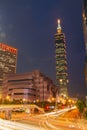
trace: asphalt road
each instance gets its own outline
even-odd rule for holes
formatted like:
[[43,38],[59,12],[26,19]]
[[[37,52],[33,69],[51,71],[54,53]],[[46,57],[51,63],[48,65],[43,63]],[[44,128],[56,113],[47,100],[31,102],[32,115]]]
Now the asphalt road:
[[65,118],[57,118],[61,115],[59,114],[63,114],[64,112],[70,110],[69,109],[65,109],[58,111],[39,115],[32,115],[28,114],[22,115],[20,113],[20,116],[18,115],[15,116],[17,117],[11,120],[6,120],[0,119],[0,130],[87,130],[87,127],[82,124],[81,122],[77,122],[77,120],[70,121],[67,117],[67,119]]

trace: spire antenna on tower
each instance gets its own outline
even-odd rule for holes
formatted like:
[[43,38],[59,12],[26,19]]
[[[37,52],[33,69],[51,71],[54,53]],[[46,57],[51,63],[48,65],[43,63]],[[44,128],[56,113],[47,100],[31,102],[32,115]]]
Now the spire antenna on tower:
[[60,19],[58,19],[58,25],[60,25]]
[[60,33],[61,31],[60,19],[58,19],[57,23],[58,21],[57,32]]

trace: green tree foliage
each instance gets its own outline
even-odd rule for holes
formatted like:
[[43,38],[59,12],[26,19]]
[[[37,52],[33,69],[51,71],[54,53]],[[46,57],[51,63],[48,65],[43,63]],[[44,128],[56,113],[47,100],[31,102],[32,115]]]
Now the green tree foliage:
[[84,111],[83,114],[83,116],[86,120],[87,118],[87,111]]
[[80,100],[77,100],[76,105],[80,113],[83,113],[84,109],[86,106],[85,102]]

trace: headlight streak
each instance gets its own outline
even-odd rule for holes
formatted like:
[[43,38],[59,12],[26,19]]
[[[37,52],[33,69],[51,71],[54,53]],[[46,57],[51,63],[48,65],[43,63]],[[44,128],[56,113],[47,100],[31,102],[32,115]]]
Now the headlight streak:
[[46,126],[44,123],[46,122],[41,120],[39,122],[40,130],[46,130],[47,127]]
[[47,126],[48,126],[53,129],[56,130],[60,130],[60,129],[49,123],[48,123],[47,119],[46,122]]
[[31,125],[24,124],[16,122],[9,121],[1,119],[0,120],[0,130],[38,130],[39,127],[36,127],[35,125],[35,127]]
[[[45,118],[42,118],[42,120],[40,119],[38,123],[37,121],[38,125],[38,126],[31,125],[29,124],[25,124],[17,122],[10,121],[6,120],[0,119],[0,130],[52,130],[50,129],[55,130],[62,130],[60,129],[53,124],[51,124],[50,120],[54,118],[51,117],[55,117],[60,115],[68,111],[77,108],[75,107],[71,108],[68,108],[60,110],[54,112],[48,113],[42,115],[42,114],[36,117],[32,117],[35,118],[37,118],[41,116]],[[69,124],[68,127],[72,128],[76,128],[74,124],[73,125]],[[56,123],[56,120],[52,120],[55,121]]]
[[41,119],[39,123],[40,127],[42,126],[47,129],[48,129],[49,126],[50,129],[59,130],[61,129],[57,129],[59,128],[53,125],[48,122],[48,119],[50,115],[53,116],[58,116],[68,111],[76,108],[77,107],[71,107],[73,108],[68,108],[60,110],[53,112],[48,113],[41,115],[38,116],[46,116],[46,118],[43,122]]
[[0,130],[12,130],[12,129],[1,126],[0,125]]
[[71,110],[75,109],[77,107],[72,107],[70,108],[63,109],[61,110],[57,110],[57,111],[44,114],[42,115],[53,115],[61,113],[61,115],[63,111],[63,113],[68,111]]
[[[59,111],[54,112],[45,114],[48,118],[48,120],[47,120],[46,119],[47,126],[48,124],[51,128],[51,126],[55,126],[55,128],[53,129],[58,130],[58,126],[57,128],[55,125],[53,125],[47,121],[50,120],[54,120],[52,121],[58,123],[57,121],[52,118],[52,116],[55,117],[60,115],[68,111],[76,108],[77,107],[73,107],[73,108],[64,109]],[[74,124],[71,122],[67,120],[67,124],[68,122],[67,127],[74,129],[76,128],[77,129],[85,130],[85,127],[80,125],[79,123],[75,122],[74,123]],[[70,123],[72,124],[69,124]]]
[[[40,128],[40,130],[52,130],[50,129],[55,130],[61,130],[59,129],[48,122],[48,119],[43,119],[45,120],[40,120],[39,124]],[[46,129],[43,129],[44,128]]]

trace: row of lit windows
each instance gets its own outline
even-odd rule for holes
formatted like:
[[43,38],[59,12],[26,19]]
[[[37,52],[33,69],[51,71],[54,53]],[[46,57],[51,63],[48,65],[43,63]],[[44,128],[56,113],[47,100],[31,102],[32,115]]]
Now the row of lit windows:
[[59,39],[55,41],[55,47],[57,44],[62,45],[60,44],[65,45],[65,41],[62,39],[59,40]]
[[67,69],[67,67],[65,66],[56,66],[56,69],[59,73],[62,69],[62,71],[66,71]]
[[33,96],[37,96],[35,94],[29,93],[14,93],[14,95],[24,95]]
[[10,58],[8,57],[12,58],[16,58],[16,54],[8,53],[6,53],[2,51],[0,51],[0,55],[1,57]]
[[66,60],[66,55],[63,54],[59,55],[61,54],[57,55],[59,54],[56,55],[56,60]]
[[63,58],[59,58],[58,61],[56,57],[56,64],[63,64],[63,66],[66,62],[67,61]]
[[62,44],[55,44],[55,48],[57,49],[64,48],[66,51],[66,47],[65,44],[61,43]]
[[66,43],[65,39],[56,39],[55,41],[55,45],[59,44],[60,45],[61,44],[66,45]]
[[57,63],[56,68],[61,69],[59,68],[64,68],[64,70],[67,70],[67,65],[65,64],[66,65],[58,64]]
[[67,50],[63,47],[59,47],[61,48],[56,48],[56,52],[61,51],[65,51]]
[[67,64],[65,62],[57,61],[56,66],[62,67],[64,67],[62,66],[67,67]]
[[11,82],[10,85],[33,85],[33,83],[27,82],[14,82],[16,83]]
[[67,68],[66,70],[62,68],[61,69],[57,69],[56,71],[57,75],[59,74],[60,75],[67,74]]
[[8,56],[12,57],[16,57],[18,55],[10,52],[4,51],[0,49],[0,54],[1,56],[5,55],[7,57]]
[[15,69],[15,65],[11,65],[9,68],[9,66],[5,64],[0,62],[0,69],[2,69],[2,72],[9,72],[7,71]]
[[57,70],[56,75],[62,76],[60,75],[64,76],[68,76],[67,70],[63,71],[60,72],[58,71]]
[[10,57],[8,57],[2,56],[4,57],[0,57],[0,61],[7,61],[8,59],[9,63],[15,62],[14,61],[16,60]]
[[61,54],[66,55],[66,52],[64,48],[58,48],[60,49],[56,49],[56,54]]
[[64,75],[56,75],[56,77],[60,82],[60,79],[62,79],[66,81],[67,81],[68,76]]
[[9,88],[9,91],[11,91],[15,89],[26,89],[36,91],[36,89],[34,88],[29,88],[23,87],[25,88]]
[[32,81],[32,79],[22,79],[14,80],[16,79],[12,80],[8,80],[8,82],[17,82],[21,81],[19,82],[26,81],[30,81],[28,80]]
[[59,72],[62,71],[66,72],[67,68],[66,66],[56,66],[56,70]]
[[55,39],[61,39],[59,38],[64,39],[65,39],[65,35],[63,33],[59,34],[57,34],[59,33],[55,34]]

